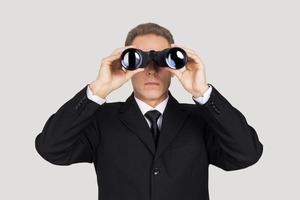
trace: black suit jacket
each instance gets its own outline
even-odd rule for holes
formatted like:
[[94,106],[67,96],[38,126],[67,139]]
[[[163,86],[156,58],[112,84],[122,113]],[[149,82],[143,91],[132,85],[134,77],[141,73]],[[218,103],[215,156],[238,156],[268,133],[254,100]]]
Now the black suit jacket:
[[100,105],[87,98],[86,92],[88,84],[58,109],[56,113],[52,114],[45,124],[41,133],[36,136],[35,143],[36,150],[43,158],[51,163],[58,165],[68,165],[81,162],[93,163],[97,174],[98,190],[99,199],[104,200],[209,200],[208,179],[208,168],[210,163],[227,171],[245,168],[257,162],[262,154],[263,146],[260,142],[254,128],[249,125],[242,113],[232,106],[217,90],[213,85],[211,95],[207,103],[202,105],[198,103],[194,104],[178,103],[168,90],[170,96],[164,112],[157,150],[155,147],[151,131],[134,98],[133,92],[125,102],[104,103]]

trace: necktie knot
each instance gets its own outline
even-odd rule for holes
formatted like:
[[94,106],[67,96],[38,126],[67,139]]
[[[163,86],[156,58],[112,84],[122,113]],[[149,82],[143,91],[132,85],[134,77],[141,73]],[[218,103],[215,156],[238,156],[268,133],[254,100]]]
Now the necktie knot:
[[145,115],[147,118],[148,119],[151,121],[151,124],[156,123],[157,123],[157,121],[161,114],[159,111],[155,110],[151,110],[147,112],[146,111]]
[[148,119],[151,123],[151,129],[153,137],[155,144],[156,148],[157,146],[157,144],[159,135],[159,131],[157,123],[157,121],[161,114],[159,111],[155,110],[151,110],[145,113],[145,117],[148,118]]

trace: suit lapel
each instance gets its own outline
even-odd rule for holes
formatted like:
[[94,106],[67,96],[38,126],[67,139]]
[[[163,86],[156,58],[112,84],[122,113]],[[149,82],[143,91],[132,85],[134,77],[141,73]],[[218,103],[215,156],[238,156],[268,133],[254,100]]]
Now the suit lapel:
[[134,98],[134,92],[129,96],[126,101],[121,107],[119,111],[119,118],[133,133],[139,137],[139,138],[145,145],[153,155],[155,160],[156,160],[171,142],[176,135],[179,131],[185,120],[189,114],[188,110],[181,109],[181,107],[177,100],[171,95],[170,91],[168,91],[169,95],[169,99],[163,114],[163,119],[157,149],[155,149],[155,145],[153,139],[151,131]]
[[155,146],[152,135],[151,130],[148,125],[145,119],[134,98],[134,94],[132,91],[132,94],[128,97],[126,101],[122,106],[119,111],[119,118],[124,124],[126,126],[135,134],[139,137],[139,138],[152,153],[154,156],[155,152]]
[[177,134],[187,118],[190,112],[189,111],[182,108],[182,107],[175,98],[171,95],[170,90],[169,93],[169,99],[163,114],[162,126],[161,129],[156,152],[155,157],[155,161],[167,147],[171,142]]

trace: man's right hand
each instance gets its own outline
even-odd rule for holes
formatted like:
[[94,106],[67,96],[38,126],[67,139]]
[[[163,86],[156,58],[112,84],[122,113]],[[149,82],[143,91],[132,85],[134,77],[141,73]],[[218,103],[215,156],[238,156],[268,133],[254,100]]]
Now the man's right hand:
[[135,48],[134,45],[129,45],[131,46],[127,46],[120,48],[115,49],[111,55],[102,59],[102,60],[97,79],[90,83],[90,87],[93,93],[93,95],[96,95],[104,99],[110,93],[114,90],[120,87],[126,82],[135,74],[139,72],[144,71],[144,68],[139,68],[135,70],[126,70],[126,72],[122,70],[122,67],[120,63],[120,57],[123,51],[128,48]]

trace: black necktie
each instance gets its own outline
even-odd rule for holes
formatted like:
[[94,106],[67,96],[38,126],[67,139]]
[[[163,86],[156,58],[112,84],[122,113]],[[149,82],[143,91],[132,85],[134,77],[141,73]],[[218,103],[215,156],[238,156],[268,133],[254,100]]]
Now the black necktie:
[[148,117],[146,118],[150,120],[151,124],[151,129],[153,136],[155,144],[156,147],[157,145],[157,143],[159,135],[159,131],[157,123],[157,121],[161,114],[159,111],[155,110],[151,110],[147,112],[146,111],[145,116]]

